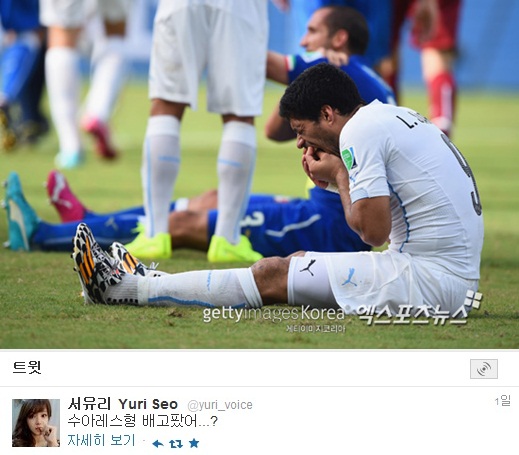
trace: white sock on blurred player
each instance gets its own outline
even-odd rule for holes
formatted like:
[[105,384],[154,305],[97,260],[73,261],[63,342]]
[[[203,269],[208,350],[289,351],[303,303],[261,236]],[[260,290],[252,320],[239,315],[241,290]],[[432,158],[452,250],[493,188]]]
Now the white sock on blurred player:
[[254,126],[240,121],[231,121],[224,124],[217,167],[219,181],[218,190],[218,215],[214,235],[225,237],[230,243],[237,244],[239,240],[240,232],[239,222],[244,216],[250,192],[255,164],[257,143],[256,138],[256,130]]
[[77,119],[80,96],[80,83],[79,54],[75,49],[64,47],[53,47],[47,50],[45,60],[45,70],[48,98],[54,125],[59,139],[60,149],[63,153],[78,153],[81,149],[80,133]]
[[91,86],[86,100],[85,111],[86,116],[97,119],[105,123],[109,121],[117,99],[124,81],[126,64],[125,51],[125,39],[120,36],[109,36],[96,42],[92,58],[94,70],[93,70]]
[[169,233],[169,209],[175,183],[180,165],[180,145],[179,134],[180,124],[177,118],[173,116],[151,116],[148,121],[143,148],[143,157],[141,169],[141,177],[143,185],[144,203],[146,218],[145,226],[147,236],[152,237],[159,233]]

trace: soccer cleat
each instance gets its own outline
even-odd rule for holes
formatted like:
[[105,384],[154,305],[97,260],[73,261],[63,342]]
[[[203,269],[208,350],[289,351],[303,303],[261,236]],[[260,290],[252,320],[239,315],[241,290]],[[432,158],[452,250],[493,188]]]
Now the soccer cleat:
[[19,177],[17,173],[11,172],[8,177],[6,184],[6,189],[5,208],[7,212],[9,236],[8,244],[10,249],[15,250],[30,251],[30,241],[40,222],[39,218],[34,210],[28,203],[24,197]]
[[137,300],[132,299],[112,298],[108,295],[109,288],[116,285],[121,282],[125,273],[117,267],[115,260],[103,251],[95,239],[91,231],[86,224],[80,223],[77,228],[73,243],[73,251],[72,256],[75,266],[74,270],[78,273],[79,279],[83,292],[85,303],[114,304],[137,304]]
[[8,152],[14,149],[16,145],[17,141],[17,137],[14,129],[12,123],[8,108],[7,106],[0,106],[0,143],[3,150]]
[[87,210],[79,200],[72,192],[64,175],[60,172],[56,170],[52,170],[49,174],[45,185],[50,199],[50,202],[58,212],[62,222],[67,222],[80,221],[84,219]]
[[127,250],[125,246],[118,242],[113,242],[111,246],[109,247],[108,252],[115,260],[118,268],[128,274],[146,276],[159,276],[163,274],[163,272],[156,271],[157,264],[151,263],[149,267],[146,267],[141,261],[136,258]]
[[171,236],[167,233],[160,233],[150,238],[146,236],[144,232],[141,232],[132,242],[125,245],[126,249],[133,255],[137,257],[149,259],[165,259],[170,258],[172,254],[171,243]]
[[50,131],[50,127],[48,121],[43,117],[33,120],[26,120],[17,127],[17,138],[19,143],[26,144],[35,144]]
[[216,263],[239,262],[255,262],[263,257],[261,254],[253,250],[249,239],[245,235],[240,235],[240,242],[236,245],[229,243],[224,237],[218,236],[213,236],[211,240],[207,256],[209,262]]
[[73,153],[69,153],[59,152],[55,157],[55,164],[57,168],[64,169],[69,169],[76,168],[82,165],[84,161],[85,157],[84,156],[84,152],[81,150]]
[[112,159],[116,158],[118,154],[112,143],[109,129],[107,124],[97,119],[88,117],[83,119],[81,125],[83,130],[91,135],[95,139],[97,152],[100,156],[106,159]]

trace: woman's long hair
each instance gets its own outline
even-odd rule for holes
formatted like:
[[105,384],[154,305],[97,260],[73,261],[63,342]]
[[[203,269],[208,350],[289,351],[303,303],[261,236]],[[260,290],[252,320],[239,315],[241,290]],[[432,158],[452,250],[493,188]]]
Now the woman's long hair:
[[18,417],[12,436],[12,447],[31,447],[35,446],[35,442],[34,437],[27,423],[27,419],[34,414],[41,412],[47,412],[49,419],[51,418],[51,405],[49,399],[34,399],[30,400],[24,400],[21,408]]

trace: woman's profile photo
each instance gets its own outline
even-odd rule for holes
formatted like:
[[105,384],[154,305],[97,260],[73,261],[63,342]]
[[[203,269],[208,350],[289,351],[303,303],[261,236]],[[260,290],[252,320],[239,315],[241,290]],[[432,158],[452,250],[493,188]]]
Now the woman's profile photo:
[[52,413],[51,402],[47,399],[29,399],[27,400],[13,400],[13,405],[20,403],[21,405],[12,434],[12,447],[59,447],[58,431],[58,427],[50,423]]

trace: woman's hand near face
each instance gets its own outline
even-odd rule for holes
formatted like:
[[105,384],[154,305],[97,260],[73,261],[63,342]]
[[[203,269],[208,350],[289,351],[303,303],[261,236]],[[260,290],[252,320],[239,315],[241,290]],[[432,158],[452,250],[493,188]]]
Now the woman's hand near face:
[[49,447],[58,447],[57,436],[57,427],[48,425],[49,426],[46,426],[43,432],[43,435]]

